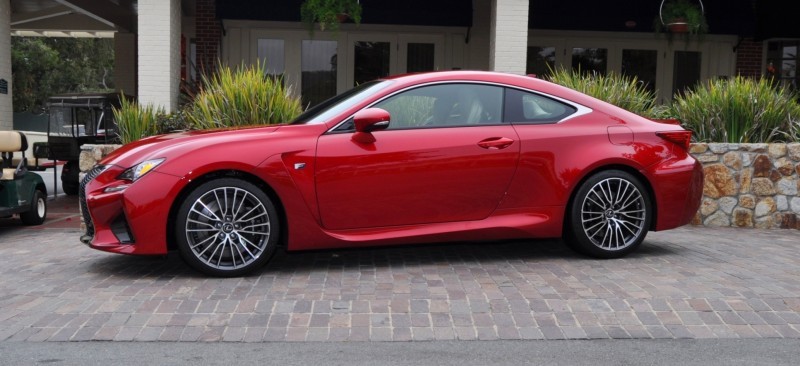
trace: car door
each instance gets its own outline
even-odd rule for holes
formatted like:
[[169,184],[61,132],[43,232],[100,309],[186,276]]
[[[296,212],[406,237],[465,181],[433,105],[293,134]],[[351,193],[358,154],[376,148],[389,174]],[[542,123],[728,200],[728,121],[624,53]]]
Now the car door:
[[332,230],[368,228],[484,219],[490,215],[503,197],[516,169],[520,149],[516,132],[511,125],[502,123],[503,89],[496,86],[463,83],[429,85],[402,91],[371,106],[387,110],[392,115],[389,129],[372,132],[374,142],[366,143],[353,140],[352,120],[320,137],[318,142],[315,181],[322,225]]

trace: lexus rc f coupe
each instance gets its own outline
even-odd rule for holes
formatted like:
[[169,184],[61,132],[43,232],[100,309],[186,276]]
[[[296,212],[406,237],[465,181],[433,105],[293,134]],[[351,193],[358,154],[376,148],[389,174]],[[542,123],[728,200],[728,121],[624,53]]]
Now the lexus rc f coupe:
[[487,72],[449,71],[391,77],[365,83],[310,108],[293,121],[283,125],[179,133],[146,138],[117,149],[84,177],[79,194],[87,231],[80,239],[93,248],[110,252],[139,255],[162,255],[176,249],[190,266],[212,276],[238,276],[264,266],[280,245],[288,251],[439,242],[563,237],[568,246],[590,257],[609,258],[624,256],[640,246],[648,231],[671,229],[689,223],[700,205],[703,183],[702,167],[688,152],[692,133],[675,124],[650,120],[575,91],[532,77]]

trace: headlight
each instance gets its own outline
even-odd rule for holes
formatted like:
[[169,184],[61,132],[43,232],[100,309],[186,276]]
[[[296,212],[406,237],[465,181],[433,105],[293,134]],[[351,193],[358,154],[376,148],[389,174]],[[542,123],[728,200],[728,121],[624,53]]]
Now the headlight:
[[127,169],[120,174],[117,178],[118,179],[131,181],[132,182],[137,180],[149,172],[162,163],[166,159],[162,158],[157,159],[151,159],[140,163],[132,167]]

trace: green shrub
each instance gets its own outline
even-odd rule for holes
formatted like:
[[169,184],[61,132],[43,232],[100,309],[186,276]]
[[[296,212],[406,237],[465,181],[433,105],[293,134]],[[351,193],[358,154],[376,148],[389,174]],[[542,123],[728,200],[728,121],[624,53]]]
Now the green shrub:
[[289,122],[303,111],[298,97],[293,96],[290,88],[284,86],[282,79],[267,77],[263,64],[259,63],[249,66],[240,66],[234,70],[226,66],[220,66],[217,73],[209,77],[203,77],[203,88],[188,107],[186,117],[193,128],[200,129],[237,126],[259,125]]
[[558,68],[552,71],[546,79],[554,83],[573,89],[645,117],[660,117],[659,111],[656,109],[655,95],[644,87],[635,76],[631,77],[610,72],[606,75],[584,73],[563,68]]
[[794,94],[786,89],[778,87],[766,78],[757,80],[737,76],[729,79],[714,79],[699,85],[674,99],[671,108],[671,114],[681,120],[686,128],[693,130],[698,141],[739,143],[763,143],[779,141],[797,141],[800,137],[800,108]]
[[138,140],[142,138],[154,135],[158,133],[157,116],[164,114],[163,108],[156,108],[152,105],[141,106],[135,102],[123,97],[121,100],[121,105],[119,109],[113,108],[114,115],[118,128],[118,132],[121,142],[125,144]]

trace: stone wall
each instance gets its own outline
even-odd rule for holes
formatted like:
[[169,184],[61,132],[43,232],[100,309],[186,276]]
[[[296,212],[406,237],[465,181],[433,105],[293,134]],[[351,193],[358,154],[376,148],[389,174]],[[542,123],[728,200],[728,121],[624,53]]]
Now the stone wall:
[[698,143],[691,146],[691,153],[704,165],[705,181],[703,202],[692,223],[696,225],[768,228],[779,228],[800,229],[800,149],[800,143],[748,144]]

